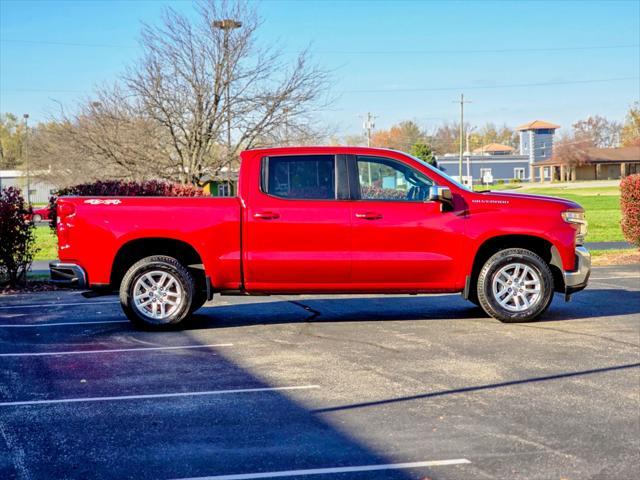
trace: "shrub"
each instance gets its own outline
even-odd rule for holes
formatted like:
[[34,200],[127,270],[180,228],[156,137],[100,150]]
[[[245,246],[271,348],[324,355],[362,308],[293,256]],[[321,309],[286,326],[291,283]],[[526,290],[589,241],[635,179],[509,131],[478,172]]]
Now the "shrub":
[[505,183],[504,179],[500,179],[496,181],[497,185],[504,185]]
[[624,178],[621,183],[621,202],[622,218],[621,225],[625,238],[631,243],[640,247],[640,174],[635,174]]
[[51,225],[55,230],[56,219],[57,215],[56,208],[56,204],[58,196],[70,195],[79,196],[150,196],[183,197],[196,197],[205,195],[203,190],[196,186],[155,180],[141,181],[123,181],[115,180],[113,181],[99,181],[67,187],[58,190],[56,196],[52,196],[49,201],[49,206],[51,209]]
[[34,227],[33,223],[27,220],[28,211],[20,190],[14,187],[5,187],[0,192],[0,282],[14,286],[25,281],[27,272],[30,267],[33,257],[37,250],[35,246]]

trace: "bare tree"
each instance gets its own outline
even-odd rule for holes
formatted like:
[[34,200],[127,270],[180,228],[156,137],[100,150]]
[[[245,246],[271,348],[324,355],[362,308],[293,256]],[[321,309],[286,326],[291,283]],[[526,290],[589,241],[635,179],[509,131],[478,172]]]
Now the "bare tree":
[[569,135],[563,135],[554,145],[552,158],[562,163],[568,167],[572,180],[575,180],[576,171],[576,167],[584,165],[589,158],[589,149],[593,148],[592,142]]
[[128,70],[122,81],[124,86],[130,93],[141,117],[152,119],[169,141],[171,164],[182,182],[195,182],[205,174],[215,174],[233,162],[241,149],[282,141],[284,135],[304,139],[312,130],[311,115],[321,102],[327,79],[327,73],[311,65],[306,51],[299,54],[293,65],[287,65],[280,53],[272,48],[256,46],[256,33],[260,23],[255,11],[243,2],[205,0],[198,4],[198,15],[195,21],[172,9],[166,10],[160,26],[145,25],[142,34],[143,55],[139,62]]
[[576,138],[591,143],[593,147],[605,148],[609,148],[618,146],[620,142],[620,137],[622,129],[622,123],[615,121],[611,121],[604,117],[596,115],[597,116],[590,116],[583,120],[577,122],[572,125]]
[[56,123],[43,130],[40,143],[41,163],[53,160],[63,172],[80,172],[88,178],[162,178],[195,184],[205,176],[215,176],[237,164],[240,150],[265,145],[317,142],[319,130],[312,121],[316,112],[326,105],[325,94],[329,74],[310,63],[308,51],[301,52],[291,64],[285,61],[284,55],[273,47],[258,44],[257,32],[260,24],[256,11],[245,1],[200,0],[195,19],[169,8],[165,12],[159,25],[144,25],[141,35],[142,55],[114,85],[98,88],[92,99],[86,99],[73,117],[62,114]]
[[31,138],[31,155],[37,176],[60,186],[107,178],[141,180],[151,178],[176,179],[176,170],[170,162],[170,151],[166,135],[151,119],[142,115],[123,100],[123,95],[117,88],[102,90],[98,97],[81,105],[77,113],[69,118],[62,109],[60,119],[38,125],[33,131]]

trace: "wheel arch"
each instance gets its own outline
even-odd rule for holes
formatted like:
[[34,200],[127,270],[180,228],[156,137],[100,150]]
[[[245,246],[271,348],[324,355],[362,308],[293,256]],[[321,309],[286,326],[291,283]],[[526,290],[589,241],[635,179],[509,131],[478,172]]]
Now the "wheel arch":
[[475,295],[475,290],[479,273],[486,261],[494,254],[501,250],[508,248],[523,248],[532,251],[541,257],[550,267],[554,280],[555,290],[564,292],[564,278],[562,272],[562,261],[558,250],[550,240],[539,236],[532,235],[510,234],[506,234],[488,238],[480,245],[475,254],[471,269],[466,278],[465,283],[465,288],[463,294],[464,298],[468,299],[471,295]]
[[130,240],[120,246],[113,260],[110,278],[110,286],[115,289],[119,288],[121,282],[127,270],[135,263],[143,258],[156,255],[165,255],[175,258],[191,272],[197,284],[198,289],[208,290],[208,284],[201,255],[192,245],[182,240],[164,237],[144,237]]

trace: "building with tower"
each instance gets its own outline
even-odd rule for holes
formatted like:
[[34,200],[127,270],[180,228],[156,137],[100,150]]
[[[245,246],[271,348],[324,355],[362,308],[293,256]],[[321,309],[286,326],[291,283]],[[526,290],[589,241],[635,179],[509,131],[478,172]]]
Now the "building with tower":
[[555,132],[561,126],[540,120],[533,121],[515,128],[519,132],[520,142],[520,155],[526,155],[529,159],[529,179],[535,179],[535,163],[547,160],[552,157],[553,139]]
[[[463,156],[463,180],[465,184],[476,183],[482,183],[483,178],[489,178],[494,182],[501,180],[506,182],[511,181],[530,181],[550,179],[550,170],[545,168],[537,168],[541,162],[549,160],[552,155],[554,133],[561,126],[542,120],[535,120],[515,128],[519,133],[519,149],[516,154],[516,149],[510,146],[495,143],[483,146],[470,152],[465,152]],[[438,165],[449,175],[458,178],[459,174],[459,154],[451,153],[437,156]],[[540,173],[543,178],[539,179]]]

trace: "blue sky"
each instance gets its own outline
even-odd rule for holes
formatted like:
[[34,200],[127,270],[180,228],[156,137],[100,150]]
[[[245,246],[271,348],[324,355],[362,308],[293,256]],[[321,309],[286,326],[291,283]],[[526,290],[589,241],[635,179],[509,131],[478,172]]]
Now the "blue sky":
[[[404,119],[414,119],[427,128],[458,117],[458,106],[453,102],[462,91],[473,103],[466,106],[466,117],[473,126],[489,121],[514,126],[535,119],[545,119],[567,127],[575,120],[596,114],[622,120],[629,105],[640,98],[640,1],[495,2],[359,1],[265,1],[257,2],[264,23],[258,35],[266,43],[278,42],[289,55],[310,44],[315,62],[333,71],[332,93],[338,98],[333,106],[319,116],[319,121],[334,124],[343,134],[360,132],[359,115],[370,111],[378,116],[377,125],[380,129]],[[57,111],[57,100],[70,109],[79,97],[90,97],[94,85],[113,80],[139,53],[137,39],[141,22],[155,23],[167,4],[183,12],[192,12],[192,1],[22,1],[0,0],[0,111],[28,112],[36,122]]]

